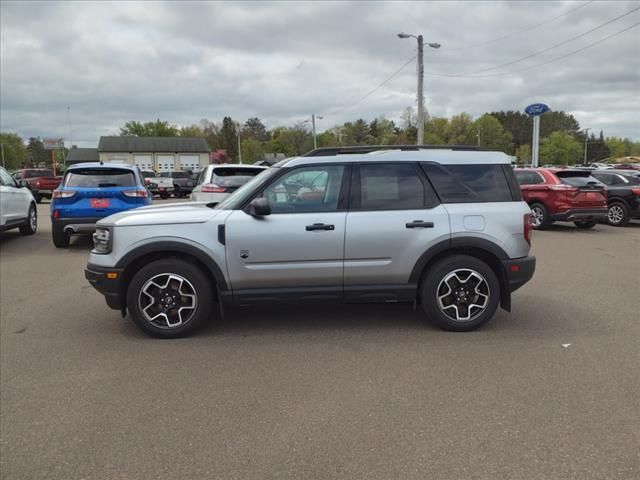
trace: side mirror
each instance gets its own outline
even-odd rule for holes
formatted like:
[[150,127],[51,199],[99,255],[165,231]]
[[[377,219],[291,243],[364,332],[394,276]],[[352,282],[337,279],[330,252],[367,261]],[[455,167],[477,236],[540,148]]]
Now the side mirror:
[[252,200],[248,206],[247,211],[248,214],[255,217],[259,217],[269,215],[271,214],[271,208],[267,198],[259,197]]

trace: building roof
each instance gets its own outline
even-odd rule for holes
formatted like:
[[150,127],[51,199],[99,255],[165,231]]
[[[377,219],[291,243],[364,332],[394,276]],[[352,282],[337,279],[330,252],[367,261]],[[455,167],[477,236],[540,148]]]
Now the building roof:
[[123,136],[101,136],[98,148],[99,152],[173,152],[208,153],[210,150],[204,138],[190,137],[145,137]]
[[99,162],[98,148],[73,148],[68,151],[66,159],[66,163],[91,162]]

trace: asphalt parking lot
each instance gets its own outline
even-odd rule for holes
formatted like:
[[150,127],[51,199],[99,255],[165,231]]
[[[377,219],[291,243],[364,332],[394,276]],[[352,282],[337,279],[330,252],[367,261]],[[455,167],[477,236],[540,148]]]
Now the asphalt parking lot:
[[0,363],[1,477],[7,479],[487,479],[635,479],[640,475],[639,443],[640,353],[640,222],[623,229],[600,225],[589,231],[578,231],[570,224],[560,224],[545,232],[534,232],[534,252],[539,265],[533,280],[513,295],[513,313],[499,312],[494,321],[475,333],[446,333],[423,323],[421,314],[404,305],[344,306],[287,306],[234,310],[195,337],[171,341],[151,340],[106,304],[84,279],[83,271],[90,246],[88,237],[77,239],[68,250],[52,247],[47,203],[39,206],[40,231],[30,238],[11,231],[0,236]]

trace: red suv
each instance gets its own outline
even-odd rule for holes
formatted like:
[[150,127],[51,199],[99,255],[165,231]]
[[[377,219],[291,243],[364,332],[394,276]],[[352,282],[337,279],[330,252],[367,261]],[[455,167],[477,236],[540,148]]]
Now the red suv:
[[535,229],[544,229],[556,221],[573,221],[578,228],[592,228],[599,221],[607,218],[607,195],[606,186],[591,176],[591,172],[587,170],[581,170],[546,168],[514,169],[524,199],[530,206],[532,213],[532,222]]

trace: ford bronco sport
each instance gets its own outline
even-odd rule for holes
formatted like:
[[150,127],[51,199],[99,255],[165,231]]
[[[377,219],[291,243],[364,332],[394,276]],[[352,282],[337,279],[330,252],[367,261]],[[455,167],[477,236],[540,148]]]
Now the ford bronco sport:
[[304,156],[286,159],[256,176],[215,207],[204,202],[145,207],[99,220],[85,274],[90,283],[105,296],[108,306],[129,315],[140,328],[152,336],[168,338],[188,335],[202,325],[226,304],[240,305],[284,301],[403,302],[419,303],[430,321],[447,330],[470,331],[492,319],[499,305],[510,311],[511,293],[532,278],[536,258],[529,256],[531,228],[529,207],[523,200],[507,155],[499,152],[480,151],[472,147],[433,147],[395,146],[391,147],[342,147],[315,150]]

